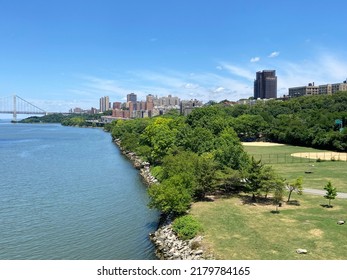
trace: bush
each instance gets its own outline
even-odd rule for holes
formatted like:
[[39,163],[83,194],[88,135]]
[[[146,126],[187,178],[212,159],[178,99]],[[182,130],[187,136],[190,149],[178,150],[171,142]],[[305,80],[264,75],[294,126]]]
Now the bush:
[[174,232],[178,235],[178,237],[184,240],[190,239],[194,238],[197,234],[202,228],[201,224],[191,216],[187,215],[178,218],[174,220],[173,224],[172,224]]
[[151,173],[154,177],[160,181],[162,181],[164,176],[163,171],[163,170],[162,166],[153,166],[155,167],[151,167]]
[[150,208],[155,208],[167,215],[171,214],[175,216],[181,215],[185,213],[189,208],[192,201],[192,195],[190,190],[186,186],[187,182],[184,181],[184,178],[181,178],[178,174],[168,179],[159,184],[155,184],[148,188],[148,192],[150,200],[149,205]]

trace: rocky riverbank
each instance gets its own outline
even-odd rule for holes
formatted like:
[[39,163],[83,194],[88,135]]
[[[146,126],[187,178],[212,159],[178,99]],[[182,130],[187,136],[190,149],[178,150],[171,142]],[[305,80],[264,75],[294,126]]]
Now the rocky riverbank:
[[192,239],[188,240],[183,240],[179,239],[173,230],[171,224],[162,226],[154,233],[150,234],[150,238],[156,247],[156,255],[159,259],[164,260],[200,260],[208,258],[204,254],[204,252],[201,248],[201,242],[203,238],[202,236],[198,236]]
[[133,164],[133,165],[136,169],[140,170],[140,174],[147,186],[149,186],[153,184],[158,183],[158,180],[151,174],[150,169],[150,165],[148,162],[144,161],[133,152],[129,151],[126,150],[122,148],[121,143],[119,139],[115,139],[114,141],[115,143],[119,148],[123,155],[127,157]]
[[[198,236],[189,240],[180,240],[172,228],[171,222],[166,219],[165,221],[160,223],[158,228],[155,232],[150,234],[149,236],[156,248],[156,256],[162,260],[194,260],[211,259],[212,257],[205,254],[201,246],[202,236]],[[150,165],[148,162],[144,161],[133,152],[124,150],[121,146],[120,140],[116,138],[115,142],[121,151],[133,164],[135,168],[140,170],[140,174],[147,186],[150,186],[159,182],[150,172]]]

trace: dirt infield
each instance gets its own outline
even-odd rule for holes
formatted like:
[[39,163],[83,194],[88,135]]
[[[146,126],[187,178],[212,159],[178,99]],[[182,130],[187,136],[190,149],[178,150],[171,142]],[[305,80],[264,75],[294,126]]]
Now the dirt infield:
[[347,153],[329,152],[314,152],[312,153],[295,153],[291,154],[291,156],[296,157],[306,158],[310,159],[314,159],[329,160],[334,160],[347,161]]
[[281,144],[269,142],[243,142],[241,143],[245,146],[261,146],[265,147],[272,146],[282,146],[285,144]]

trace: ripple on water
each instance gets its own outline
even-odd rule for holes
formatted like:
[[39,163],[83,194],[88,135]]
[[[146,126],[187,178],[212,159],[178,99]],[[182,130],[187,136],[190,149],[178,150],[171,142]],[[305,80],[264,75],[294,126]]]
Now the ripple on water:
[[56,126],[34,125],[31,130],[27,129],[24,140],[20,125],[15,128],[10,124],[1,126],[0,139],[7,135],[7,149],[0,149],[0,157],[7,163],[1,168],[0,194],[0,259],[155,259],[153,246],[147,235],[156,229],[159,214],[147,208],[148,199],[146,189],[141,182],[138,173],[129,162],[124,159],[111,141],[110,135],[100,130]]

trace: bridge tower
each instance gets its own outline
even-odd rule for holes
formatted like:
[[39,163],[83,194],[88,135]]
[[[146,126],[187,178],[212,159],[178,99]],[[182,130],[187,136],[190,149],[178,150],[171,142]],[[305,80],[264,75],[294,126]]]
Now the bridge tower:
[[13,95],[13,121],[15,122],[17,121],[17,117],[16,102],[16,95]]

